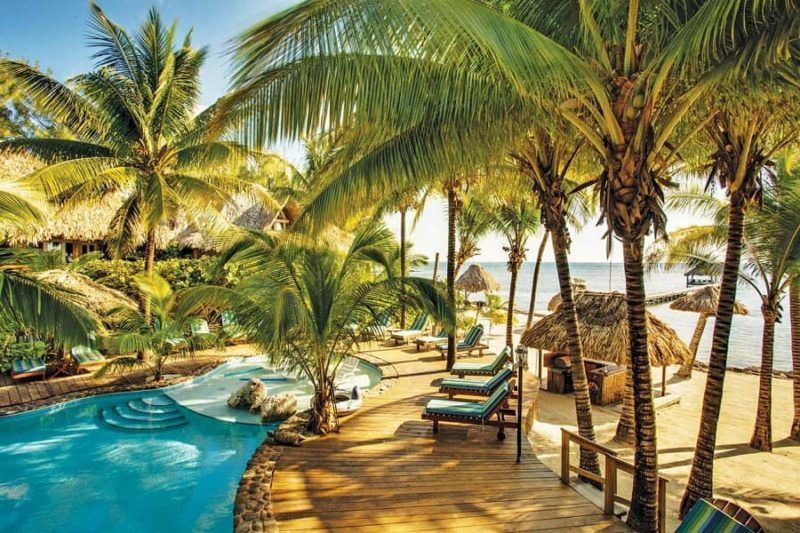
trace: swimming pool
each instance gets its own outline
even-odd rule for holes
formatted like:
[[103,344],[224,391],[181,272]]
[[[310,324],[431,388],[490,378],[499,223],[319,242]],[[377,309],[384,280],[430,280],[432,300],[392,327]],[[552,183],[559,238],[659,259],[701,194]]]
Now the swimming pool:
[[[232,526],[232,507],[238,482],[249,458],[274,425],[231,423],[198,413],[181,405],[181,393],[184,389],[198,391],[204,383],[207,389],[238,386],[242,383],[235,372],[254,365],[251,360],[226,364],[189,384],[165,390],[95,396],[23,414],[0,418],[0,531],[29,532],[88,532],[99,531],[148,532],[230,531]],[[361,362],[371,376],[378,370]]]

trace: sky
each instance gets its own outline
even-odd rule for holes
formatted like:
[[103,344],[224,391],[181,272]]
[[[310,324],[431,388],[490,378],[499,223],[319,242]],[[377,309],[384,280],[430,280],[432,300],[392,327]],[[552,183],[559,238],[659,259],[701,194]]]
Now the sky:
[[[193,42],[195,46],[209,46],[210,52],[201,76],[203,87],[201,99],[202,107],[210,105],[228,89],[230,71],[227,53],[232,38],[251,25],[292,5],[294,0],[158,0],[151,2],[140,0],[108,0],[98,2],[110,19],[129,29],[135,28],[152,5],[156,5],[166,21],[178,20],[180,37],[193,27]],[[49,71],[57,78],[63,80],[75,74],[92,70],[91,49],[87,45],[88,19],[88,2],[84,0],[30,0],[20,1],[2,0],[0,23],[0,51],[14,58],[23,58]],[[414,244],[414,251],[433,258],[436,252],[446,255],[446,206],[442,200],[429,202],[409,237]],[[606,262],[606,244],[602,237],[606,229],[590,223],[579,234],[574,234],[570,259],[576,262]],[[496,236],[489,236],[480,243],[481,254],[478,259],[484,261],[504,261],[507,255],[502,251],[503,242]],[[274,148],[295,163],[300,163],[300,151],[296,145],[286,144]],[[692,222],[686,215],[671,215],[670,227],[681,227]],[[529,260],[534,259],[540,235],[529,240]],[[399,230],[399,216],[389,216],[386,223],[395,231]],[[611,261],[621,261],[621,248],[614,246]],[[544,260],[553,261],[549,246]]]

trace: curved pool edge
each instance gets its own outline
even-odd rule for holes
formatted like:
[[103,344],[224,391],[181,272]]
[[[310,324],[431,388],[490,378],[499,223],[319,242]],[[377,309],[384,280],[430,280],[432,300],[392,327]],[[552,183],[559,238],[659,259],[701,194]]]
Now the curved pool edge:
[[[272,511],[272,483],[274,474],[285,446],[276,443],[268,436],[255,450],[248,461],[245,470],[240,479],[233,505],[233,533],[268,532],[278,532],[279,528]],[[379,389],[379,394],[384,391],[387,380],[393,380],[399,378],[399,373],[392,363],[365,351],[352,356],[376,368],[381,378],[370,390]]]
[[[188,379],[181,379],[179,382],[161,386],[146,386],[124,390],[102,391],[103,387],[99,387],[95,389],[85,389],[86,394],[76,398],[66,399],[49,404],[15,413],[0,413],[0,420],[9,419],[17,419],[44,413],[58,411],[70,406],[86,402],[96,398],[106,398],[114,396],[124,397],[126,395],[132,395],[151,392],[163,393],[190,385],[203,382],[224,369],[228,365],[232,363],[239,363],[256,356],[235,356],[209,370],[193,377],[183,376]],[[55,396],[51,398],[59,398]]]

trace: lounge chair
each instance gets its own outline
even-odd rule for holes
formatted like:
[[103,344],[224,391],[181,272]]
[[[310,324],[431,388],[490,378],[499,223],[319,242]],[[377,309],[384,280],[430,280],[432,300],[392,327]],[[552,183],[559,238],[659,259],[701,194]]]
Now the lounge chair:
[[[481,356],[483,354],[483,350],[488,348],[487,345],[480,343],[480,340],[483,335],[484,330],[482,325],[476,325],[471,327],[463,339],[456,345],[456,353],[466,352],[470,356],[476,349]],[[445,357],[448,349],[447,343],[436,345],[443,359]]]
[[505,347],[495,359],[489,363],[455,363],[451,370],[451,374],[456,375],[461,378],[467,375],[478,376],[494,376],[507,362],[511,361],[510,351],[509,347]]
[[443,340],[448,340],[444,330],[440,330],[438,335],[434,335],[422,336],[416,339],[415,342],[417,351],[420,351],[421,348],[429,349],[439,343]]
[[[508,383],[503,383],[492,395],[485,400],[480,402],[432,399],[427,404],[422,414],[422,419],[433,421],[433,432],[438,434],[439,422],[451,422],[478,425],[494,426],[499,427],[497,436],[498,440],[505,440],[505,427],[518,427],[517,421],[505,421],[505,415],[514,413],[509,409],[508,400],[511,395],[511,389]],[[496,420],[491,419],[496,415]]]
[[380,339],[384,339],[388,330],[390,315],[387,311],[380,314],[372,324],[363,329],[361,333],[364,338],[368,340]]
[[234,312],[229,310],[221,312],[222,331],[231,339],[237,339],[243,337],[244,334]]
[[93,348],[83,345],[79,345],[71,347],[71,356],[73,360],[77,365],[77,371],[85,370],[90,371],[105,364],[107,360],[100,352]]
[[505,366],[502,370],[490,378],[482,380],[458,379],[445,379],[441,381],[439,392],[448,394],[451,399],[456,395],[487,396],[491,396],[497,388],[509,380],[513,375],[513,369],[509,366]]
[[208,322],[204,319],[200,318],[196,318],[190,321],[190,329],[193,336],[206,335],[210,335],[212,334],[210,330]]
[[398,330],[391,334],[391,338],[395,341],[395,344],[406,344],[410,341],[415,339],[421,336],[425,328],[429,316],[425,313],[420,313],[415,319],[408,329]]
[[693,506],[677,528],[676,533],[696,532],[701,533],[715,533],[719,532],[730,533],[756,533],[764,531],[760,524],[746,511],[737,505],[727,501],[718,499],[707,500],[701,498]]
[[12,361],[11,375],[12,379],[16,380],[39,376],[45,377],[46,365],[42,357],[37,356],[27,357],[21,356],[19,357],[15,357]]

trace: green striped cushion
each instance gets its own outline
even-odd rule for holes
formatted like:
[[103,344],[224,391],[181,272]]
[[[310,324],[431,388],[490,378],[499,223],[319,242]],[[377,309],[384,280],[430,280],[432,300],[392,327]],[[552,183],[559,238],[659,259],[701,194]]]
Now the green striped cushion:
[[223,311],[221,315],[221,319],[223,327],[234,326],[238,325],[235,313],[232,311]]
[[196,319],[191,322],[190,326],[192,334],[195,335],[209,334],[210,332],[208,323],[203,319]]
[[505,347],[497,357],[489,364],[473,363],[456,363],[452,368],[451,373],[457,373],[462,371],[467,372],[480,372],[493,373],[505,363],[508,353],[508,347]]
[[752,533],[752,530],[748,528],[736,520],[715,507],[704,499],[697,501],[676,530],[676,533],[686,533],[690,532],[695,533]]
[[25,357],[15,358],[12,362],[12,369],[14,374],[18,374],[43,371],[45,370],[45,364],[42,358],[33,356],[35,357]]
[[490,391],[499,383],[509,377],[512,372],[511,368],[507,367],[490,379],[482,380],[454,379],[444,379],[441,383],[441,388],[447,388],[471,390]]
[[429,401],[426,407],[426,411],[430,413],[450,415],[482,419],[486,417],[508,394],[508,383],[500,387],[486,400],[482,402],[470,402],[451,400],[442,400],[434,399]]
[[423,329],[428,319],[428,315],[425,313],[420,313],[415,319],[414,321],[408,329],[417,331]]
[[72,347],[71,352],[72,356],[75,361],[80,364],[103,361],[104,357],[96,350],[90,347],[82,345]]
[[478,326],[473,326],[468,333],[464,339],[460,344],[461,346],[462,344],[466,347],[470,347],[476,344],[482,334],[482,328]]

